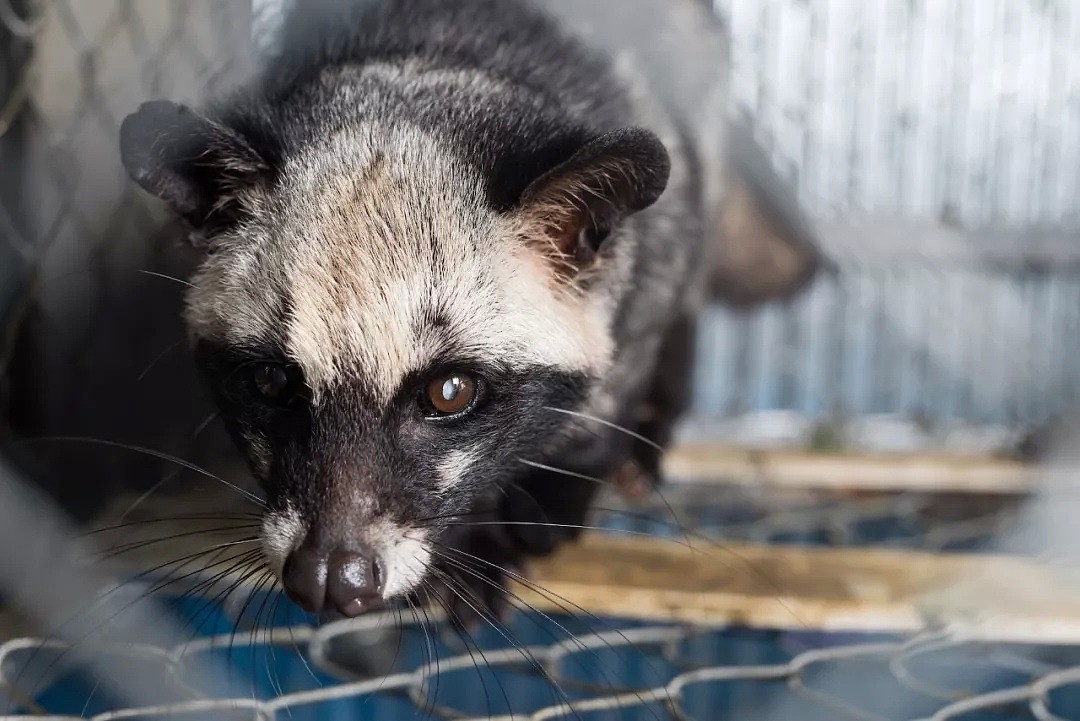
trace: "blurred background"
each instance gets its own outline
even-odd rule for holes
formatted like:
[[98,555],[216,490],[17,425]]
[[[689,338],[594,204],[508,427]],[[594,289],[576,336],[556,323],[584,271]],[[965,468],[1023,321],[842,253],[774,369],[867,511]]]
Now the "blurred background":
[[[908,0],[861,2],[732,2],[716,3],[732,33],[732,104],[753,116],[759,137],[817,225],[819,246],[838,266],[836,275],[820,275],[812,290],[790,304],[736,316],[719,308],[707,321],[698,384],[698,416],[709,420],[766,410],[795,410],[756,432],[789,438],[806,432],[807,422],[828,415],[855,423],[860,443],[912,448],[935,446],[986,450],[1023,428],[1041,425],[1077,401],[1076,327],[1080,310],[1077,159],[1080,121],[1076,4],[1065,1],[912,2]],[[902,432],[892,423],[872,432],[864,419],[884,415],[915,423]]]
[[[473,647],[437,638],[415,617],[369,620],[318,631],[265,586],[255,603],[236,604],[214,584],[198,586],[173,607],[196,636],[160,662],[172,678],[212,656],[242,670],[242,696],[264,699],[232,711],[246,717],[382,718],[507,716],[541,719],[1080,719],[1080,608],[1071,592],[1074,465],[1069,421],[1080,394],[1080,6],[1068,0],[716,0],[730,35],[730,114],[751,120],[754,136],[811,225],[822,265],[806,289],[788,299],[749,308],[710,307],[701,320],[693,407],[671,459],[665,497],[636,502],[612,494],[598,503],[598,536],[538,573],[557,598],[522,589],[522,610],[505,632],[485,628]],[[172,514],[216,486],[170,460],[87,439],[169,453],[232,479],[243,476],[187,357],[179,316],[184,280],[193,263],[160,207],[126,180],[117,153],[118,122],[146,98],[198,103],[230,88],[270,49],[289,0],[0,0],[0,424],[12,477],[34,478],[80,525]],[[0,646],[0,682],[15,712],[117,718],[125,697],[99,693],[91,671],[72,671],[33,641]],[[61,636],[54,616],[25,619],[25,593],[0,625],[0,643],[24,633]],[[130,543],[133,570],[164,562],[161,549],[109,533],[90,539],[110,554]],[[238,629],[243,653],[217,651],[212,637]],[[680,539],[694,539],[719,557],[679,555]],[[185,526],[167,550],[203,540]],[[4,538],[2,551],[34,546],[34,537]],[[140,657],[127,646],[114,652],[117,668]],[[1054,574],[1029,563],[1032,556],[1057,559]],[[506,648],[532,643],[531,659]],[[432,667],[434,654],[462,663]]]

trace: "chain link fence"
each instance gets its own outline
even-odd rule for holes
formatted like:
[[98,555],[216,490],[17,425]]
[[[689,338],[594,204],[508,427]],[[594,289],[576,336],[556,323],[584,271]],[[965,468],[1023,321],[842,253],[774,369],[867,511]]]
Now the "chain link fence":
[[[252,24],[248,0],[161,2],[148,0],[5,0],[0,3],[0,48],[12,50],[1,89],[3,190],[0,194],[0,287],[4,303],[0,350],[0,429],[5,437],[90,436],[153,448],[193,458],[206,446],[218,457],[228,441],[220,427],[204,427],[211,409],[183,352],[185,335],[181,322],[183,281],[193,264],[178,227],[165,216],[161,205],[131,184],[121,166],[117,144],[120,120],[147,99],[164,97],[198,104],[233,84],[249,68]],[[87,493],[90,484],[66,482],[52,489],[68,509],[96,510],[100,499],[132,483],[150,487],[171,472],[165,465],[122,454],[51,447],[12,453],[39,478],[50,479],[93,475],[103,486]]]
[[[118,654],[133,662],[165,665],[181,688],[186,669],[211,653],[226,653],[231,645],[253,683],[252,696],[224,701],[196,700],[167,707],[106,711],[89,716],[96,721],[179,718],[211,710],[215,719],[383,719],[410,718],[550,721],[556,719],[684,721],[728,718],[767,721],[878,721],[901,719],[919,721],[1075,718],[1080,678],[1080,656],[1075,648],[1041,649],[954,637],[947,632],[929,633],[906,640],[792,634],[781,638],[769,633],[666,626],[643,626],[567,636],[572,619],[521,615],[506,626],[506,634],[520,634],[534,641],[527,646],[482,642],[473,649],[448,636],[440,618],[399,624],[396,616],[374,616],[313,629],[309,626],[280,627],[248,637],[211,637],[157,653],[135,648]],[[37,643],[29,639],[0,646],[0,661],[9,663]],[[392,652],[396,644],[411,651],[392,655],[392,662],[372,657],[375,652]],[[372,663],[391,667],[384,675],[372,675]],[[414,651],[426,646],[438,661]]]
[[[1071,407],[1080,391],[1080,272],[1075,249],[1080,71],[1080,11],[1062,2],[830,2],[721,0],[715,6],[733,28],[737,104],[752,112],[775,159],[797,186],[841,269],[789,305],[740,314],[713,308],[704,319],[695,413],[705,423],[764,409],[790,409],[806,417],[890,414],[938,422],[1027,426]],[[1076,645],[1007,645],[936,630],[914,636],[794,627],[784,630],[661,625],[594,617],[581,609],[517,610],[501,630],[488,627],[466,642],[435,612],[414,617],[412,610],[315,627],[293,614],[279,595],[253,586],[223,595],[229,580],[219,577],[172,604],[191,625],[193,639],[167,647],[116,645],[105,658],[119,668],[155,666],[185,702],[135,710],[100,687],[92,674],[62,662],[60,642],[24,638],[0,645],[0,681],[22,715],[107,719],[220,718],[287,719],[583,719],[938,720],[1080,719],[1080,651]],[[191,456],[193,442],[219,431],[173,354],[182,344],[179,283],[190,264],[156,205],[126,182],[115,142],[120,119],[148,97],[197,102],[225,88],[251,66],[250,46],[269,47],[266,18],[244,0],[0,0],[0,371],[17,365],[34,382],[14,388],[0,372],[0,401],[19,434],[88,434]],[[812,492],[689,483],[641,506],[613,497],[602,500],[596,522],[610,533],[674,538],[690,532],[717,542],[896,547],[931,552],[996,550],[1000,532],[1015,519],[1023,494]],[[210,660],[225,661],[247,688],[229,701],[192,697],[187,675]],[[94,457],[91,474],[159,486],[172,470]],[[1023,84],[1025,72],[1056,83]]]
[[[57,0],[6,0],[0,7],[0,27],[4,32],[6,45],[17,49],[4,69],[8,78],[2,104],[3,135],[17,135],[24,155],[21,163],[5,163],[5,179],[15,177],[25,190],[18,203],[4,202],[5,250],[14,249],[32,269],[38,292],[61,291],[40,286],[63,272],[96,275],[92,289],[101,296],[111,280],[103,262],[126,253],[148,252],[147,238],[153,236],[161,221],[148,200],[127,182],[115,150],[120,119],[145,98],[166,96],[196,102],[219,91],[244,60],[250,28],[246,1],[223,3],[189,1],[165,4],[134,0],[96,0],[86,3]],[[84,299],[96,295],[87,288]]]
[[[610,491],[599,500],[592,521],[601,533],[715,550],[784,596],[784,623],[766,628],[732,619],[714,625],[658,623],[601,615],[552,590],[525,582],[510,596],[513,611],[502,620],[489,619],[466,636],[448,622],[441,606],[403,606],[392,612],[318,625],[265,585],[248,581],[235,586],[238,575],[224,560],[189,574],[191,549],[230,549],[247,538],[214,516],[198,522],[153,523],[148,536],[138,536],[138,522],[186,514],[175,506],[145,507],[125,519],[130,525],[111,527],[94,538],[109,556],[145,553],[147,537],[157,550],[134,561],[142,573],[124,587],[128,596],[161,595],[186,624],[180,641],[166,647],[112,644],[105,661],[113,667],[150,666],[170,687],[161,693],[183,700],[135,709],[100,688],[94,677],[63,661],[68,645],[24,637],[0,645],[0,684],[14,699],[34,699],[22,709],[59,718],[126,719],[225,718],[248,719],[457,719],[622,721],[736,719],[822,721],[1066,719],[1080,714],[1080,638],[1067,634],[1047,645],[1048,629],[1038,643],[1001,642],[950,625],[927,610],[923,632],[883,616],[875,628],[834,626],[802,617],[781,566],[742,557],[728,545],[735,542],[841,548],[892,547],[940,554],[998,551],[997,543],[1017,520],[1025,493],[916,493],[731,486],[715,482],[681,480],[665,489],[663,495],[635,502]],[[226,699],[191,695],[188,675],[213,662],[224,668],[235,694]],[[825,567],[819,584],[856,588],[876,582]],[[906,568],[916,574],[928,556],[912,555]]]
[[[175,597],[172,605],[189,624],[190,637],[168,648],[113,646],[107,663],[153,665],[184,700],[138,710],[124,706],[75,669],[57,663],[66,646],[31,638],[0,644],[0,684],[58,718],[128,719],[203,718],[272,719],[454,719],[631,721],[733,719],[769,721],[945,721],[1057,720],[1080,715],[1080,646],[1063,638],[1060,644],[999,642],[946,626],[911,634],[885,624],[878,631],[827,629],[793,615],[782,630],[748,626],[656,624],[594,615],[563,596],[534,587],[532,596],[514,595],[514,613],[464,636],[447,622],[441,610],[405,606],[392,612],[315,626],[274,592],[253,584],[236,588],[227,577],[209,573],[181,582],[190,592]],[[640,505],[601,500],[596,522],[612,533],[691,539],[701,546],[747,537],[772,543],[891,545],[934,551],[985,548],[1012,518],[1020,499],[970,496],[932,504],[923,496],[861,498],[849,492],[828,499],[773,491],[754,494],[767,510],[739,525],[739,501],[717,484],[679,484],[661,498]],[[225,664],[237,693],[227,700],[190,696],[188,674],[212,662]],[[860,583],[842,575],[821,578],[823,584]],[[142,588],[163,590],[143,577]],[[776,573],[765,565],[750,572]]]

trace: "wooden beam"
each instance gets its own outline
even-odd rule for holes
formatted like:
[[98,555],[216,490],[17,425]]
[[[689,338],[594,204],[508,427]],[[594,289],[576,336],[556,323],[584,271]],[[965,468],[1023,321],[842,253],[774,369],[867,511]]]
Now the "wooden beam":
[[[545,611],[586,611],[597,616],[759,628],[825,631],[917,633],[933,623],[946,622],[981,639],[1057,644],[1080,644],[1080,585],[1072,586],[1046,568],[1018,558],[976,554],[935,554],[884,549],[774,546],[707,541],[699,538],[669,540],[593,532],[549,558],[535,562],[528,572],[529,584],[519,584],[513,591],[525,601]],[[226,539],[222,537],[179,537],[166,548],[158,543],[124,555],[120,576],[159,565],[163,559],[192,553]],[[154,526],[154,537],[165,537],[190,528],[189,522]]]
[[1080,594],[1047,570],[1016,558],[985,555],[940,555],[877,549],[824,549],[693,542],[693,549],[676,542],[593,534],[535,566],[531,576],[546,592],[522,588],[517,591],[529,602],[550,610],[576,605],[601,616],[768,628],[860,632],[918,632],[926,629],[928,621],[944,620],[980,638],[1057,644],[1080,642]]
[[[693,540],[692,550],[684,542],[594,533],[536,565],[529,576],[547,590],[547,594],[521,587],[516,591],[529,602],[547,609],[576,604],[597,615],[755,627],[870,632],[914,632],[924,629],[928,619],[962,620],[976,634],[989,638],[1052,643],[1080,643],[1080,600],[1048,571],[1018,559],[997,556],[929,554],[879,549],[840,549],[761,546]],[[1035,483],[1034,468],[994,459],[887,455],[834,455],[778,451],[756,452],[705,445],[680,447],[669,456],[667,469],[680,477],[796,488],[986,492],[1025,492]],[[192,536],[127,553],[124,560],[145,568],[214,543],[214,537]],[[140,510],[150,517],[183,517],[205,509],[208,497],[198,493],[185,504],[172,497],[165,508]],[[141,529],[159,538],[192,528],[193,522],[180,520]],[[139,536],[126,533],[96,537],[105,546]],[[225,496],[218,511],[239,502]]]
[[748,450],[706,443],[680,445],[668,453],[664,466],[666,476],[674,480],[702,480],[739,484],[812,489],[984,493],[1027,493],[1033,490],[1038,480],[1038,469],[1030,465],[996,458],[923,454],[822,454],[788,450]]

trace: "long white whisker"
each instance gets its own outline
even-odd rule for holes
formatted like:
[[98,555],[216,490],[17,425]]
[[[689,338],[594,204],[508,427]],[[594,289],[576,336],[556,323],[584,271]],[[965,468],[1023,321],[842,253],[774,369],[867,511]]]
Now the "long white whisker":
[[159,362],[179,347],[185,344],[186,340],[182,339],[171,344],[150,362],[147,366],[139,375],[136,382],[138,383],[142,382],[145,378],[154,368]]
[[612,422],[590,415],[574,411],[547,406],[543,409],[550,411],[584,419],[617,430],[646,444],[653,448],[659,452],[664,452],[664,448],[658,444],[644,436]]
[[155,457],[175,464],[223,484],[257,505],[261,508],[266,508],[265,502],[252,493],[228,481],[193,463],[164,452],[139,446],[109,440],[78,436],[50,436],[27,439],[18,443],[35,442],[62,442],[92,444],[122,449]]
[[595,483],[602,486],[608,486],[607,482],[599,478],[536,462],[521,458],[517,460],[525,465],[538,469],[547,471]]
[[[531,467],[595,483],[603,487],[610,485],[602,479],[555,467],[519,458],[520,462]],[[694,551],[690,535],[678,517],[674,509],[658,488],[654,487],[652,491],[662,502],[671,518],[672,523],[679,529],[683,536],[687,547]]]
[[186,286],[190,288],[196,288],[196,286],[189,282],[163,273],[142,269],[137,272],[147,275],[157,277],[175,282]]

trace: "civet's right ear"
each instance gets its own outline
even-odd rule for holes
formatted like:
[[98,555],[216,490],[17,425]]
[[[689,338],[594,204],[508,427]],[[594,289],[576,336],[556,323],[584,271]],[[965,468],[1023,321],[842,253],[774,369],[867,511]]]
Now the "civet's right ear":
[[133,180],[147,191],[169,203],[177,213],[197,229],[219,227],[233,222],[244,210],[240,191],[260,181],[268,171],[268,166],[242,137],[232,129],[196,113],[185,106],[165,101],[147,102],[123,121],[120,133],[120,148],[123,165]]
[[540,176],[527,187],[519,202],[520,212],[525,222],[527,239],[540,247],[560,269],[572,276],[590,267],[612,228],[627,216],[651,206],[665,190],[670,170],[670,159],[662,142],[651,132],[642,128],[628,127],[603,134],[586,143],[569,159]]

